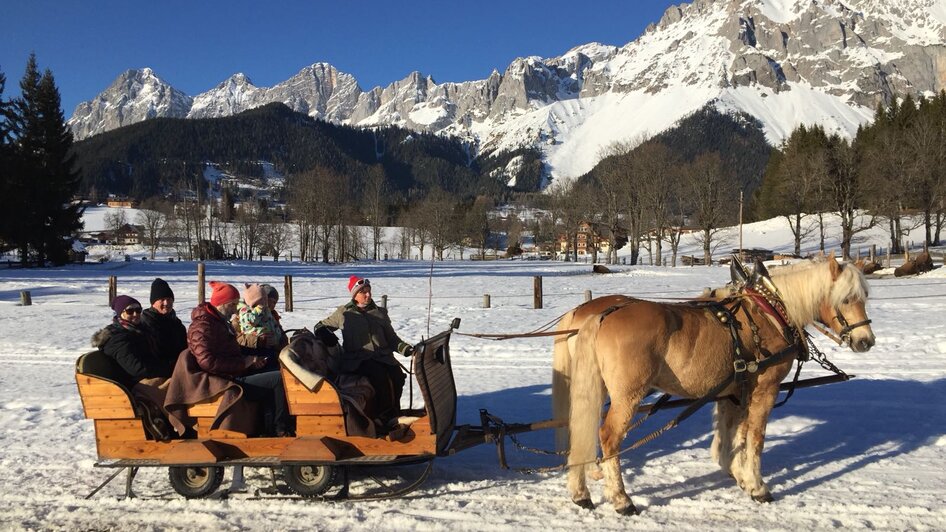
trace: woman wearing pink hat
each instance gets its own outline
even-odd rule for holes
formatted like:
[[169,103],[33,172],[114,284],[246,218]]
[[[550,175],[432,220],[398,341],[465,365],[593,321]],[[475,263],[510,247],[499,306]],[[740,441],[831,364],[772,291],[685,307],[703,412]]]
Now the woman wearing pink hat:
[[344,351],[337,369],[340,373],[353,373],[365,376],[375,389],[375,404],[366,409],[369,416],[381,420],[382,425],[396,416],[400,406],[400,399],[406,377],[392,354],[396,351],[405,356],[413,355],[413,347],[401,339],[394,331],[386,309],[376,305],[371,296],[371,285],[369,279],[350,276],[348,285],[351,301],[337,308],[332,315],[316,324],[315,329],[324,328],[330,331],[341,330]]

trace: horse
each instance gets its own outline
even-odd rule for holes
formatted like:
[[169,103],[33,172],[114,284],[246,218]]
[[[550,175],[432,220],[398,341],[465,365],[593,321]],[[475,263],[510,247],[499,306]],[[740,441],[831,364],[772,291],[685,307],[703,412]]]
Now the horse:
[[[772,272],[770,284],[762,263],[757,263],[756,276],[733,296],[714,305],[668,304],[633,299],[583,322],[574,341],[570,381],[568,488],[572,501],[584,508],[594,508],[586,482],[586,473],[595,462],[599,441],[602,453],[601,466],[605,481],[604,494],[619,514],[638,514],[624,487],[619,464],[619,450],[637,406],[653,387],[684,398],[702,398],[710,394],[743,396],[738,406],[725,400],[718,403],[712,455],[723,471],[733,477],[741,489],[759,503],[774,500],[761,475],[761,455],[766,424],[778,393],[779,385],[805,348],[801,331],[808,325],[818,321],[830,327],[854,352],[866,352],[876,343],[865,308],[869,290],[862,272],[851,266],[843,266],[833,258],[783,267]],[[610,396],[611,406],[601,424],[601,412],[606,396]]]
[[[625,305],[632,301],[643,301],[637,298],[623,295],[606,295],[584,302],[561,317],[556,328],[558,334],[554,337],[553,350],[552,402],[553,420],[567,420],[569,410],[570,376],[572,355],[577,337],[572,331],[578,330],[588,319],[598,316],[608,308]],[[705,290],[697,299],[701,300],[712,299],[717,300],[732,294],[728,284],[726,287]],[[556,449],[562,452],[568,448],[568,431],[566,425],[556,429],[555,435]],[[740,281],[738,271],[733,269],[733,283]]]

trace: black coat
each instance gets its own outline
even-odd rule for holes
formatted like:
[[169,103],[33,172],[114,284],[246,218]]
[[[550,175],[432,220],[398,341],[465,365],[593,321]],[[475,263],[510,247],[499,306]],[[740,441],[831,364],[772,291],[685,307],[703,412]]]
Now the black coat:
[[187,348],[187,329],[173,311],[168,314],[161,314],[153,308],[147,308],[142,312],[141,321],[144,326],[152,335],[159,357],[172,369],[176,364],[179,354]]
[[98,347],[108,356],[117,362],[136,382],[142,379],[159,377],[170,378],[173,368],[160,358],[150,334],[140,327],[130,326],[126,328],[116,321],[94,335],[92,341],[94,347]]

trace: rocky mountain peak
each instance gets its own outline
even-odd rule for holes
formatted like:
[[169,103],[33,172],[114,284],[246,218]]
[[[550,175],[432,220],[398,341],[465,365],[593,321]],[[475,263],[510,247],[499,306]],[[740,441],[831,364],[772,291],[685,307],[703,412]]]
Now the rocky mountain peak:
[[192,99],[172,89],[146,69],[126,72],[102,94],[78,107],[70,123],[78,138],[154,116],[224,116],[276,101],[314,117],[352,125],[393,125],[463,137],[486,154],[534,146],[543,153],[550,176],[568,178],[590,171],[603,149],[614,143],[653,136],[708,104],[724,111],[742,111],[759,118],[771,143],[777,144],[799,124],[820,124],[829,131],[849,135],[871,118],[876,104],[909,94],[925,96],[946,89],[946,0],[696,0],[672,6],[637,39],[618,47],[594,42],[575,47],[556,58],[521,57],[482,80],[441,84],[416,71],[384,87],[362,91],[354,77],[322,61],[306,67],[287,80],[269,88],[258,88],[240,74]]

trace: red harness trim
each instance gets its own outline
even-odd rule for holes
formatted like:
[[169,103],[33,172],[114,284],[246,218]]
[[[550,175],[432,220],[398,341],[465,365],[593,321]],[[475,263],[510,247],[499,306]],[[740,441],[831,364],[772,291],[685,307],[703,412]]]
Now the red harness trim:
[[752,298],[759,308],[767,314],[771,315],[778,323],[783,328],[790,326],[787,317],[781,311],[781,310],[774,306],[760,293],[752,289],[748,288],[745,291],[746,295]]

